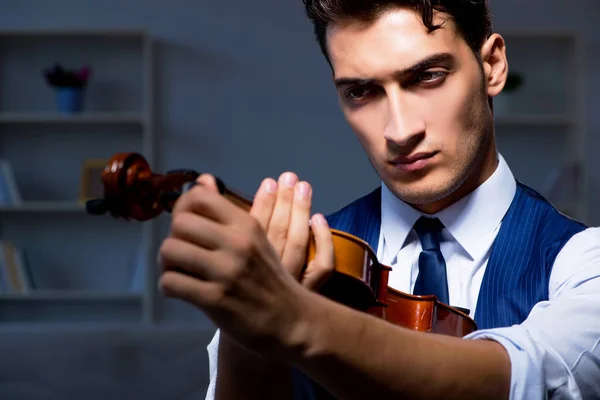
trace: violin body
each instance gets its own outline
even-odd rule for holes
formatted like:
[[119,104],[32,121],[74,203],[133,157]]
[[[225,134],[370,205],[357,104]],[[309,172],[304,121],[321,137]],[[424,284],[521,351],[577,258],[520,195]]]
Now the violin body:
[[[391,268],[378,262],[376,255],[368,243],[357,237],[335,229],[331,229],[334,245],[334,270],[332,275],[319,291],[324,296],[358,310],[363,311],[396,325],[415,330],[462,337],[478,329],[475,323],[463,310],[438,302],[435,296],[417,296],[404,293],[388,287],[388,278]],[[163,212],[170,212],[177,199],[189,186],[194,184],[199,174],[192,170],[176,170],[161,174],[153,173],[144,157],[136,153],[116,153],[109,161],[102,174],[102,182],[104,186],[104,198],[87,201],[86,208],[89,214],[100,215],[108,213],[118,219],[145,221],[156,217]],[[249,211],[253,203],[245,196],[229,188],[217,177],[217,183],[220,193],[239,207]],[[315,242],[311,232],[306,264],[315,257],[316,250]]]
[[[320,290],[321,294],[350,307],[364,311],[394,324],[410,329],[427,332],[439,333],[458,337],[462,337],[478,329],[475,322],[463,311],[437,301],[436,295],[419,296],[403,293],[388,286],[388,278],[391,268],[378,263],[374,252],[368,243],[352,235],[331,228],[335,251],[335,267],[333,275]],[[314,242],[310,242],[307,261],[314,259],[315,251]]]

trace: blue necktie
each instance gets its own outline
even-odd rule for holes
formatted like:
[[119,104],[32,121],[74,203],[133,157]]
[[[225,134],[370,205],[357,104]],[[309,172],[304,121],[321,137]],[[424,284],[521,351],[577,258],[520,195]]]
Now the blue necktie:
[[438,300],[443,303],[449,304],[449,300],[445,261],[440,250],[440,242],[441,232],[444,227],[440,220],[436,218],[422,217],[415,223],[414,228],[419,237],[423,249],[419,257],[419,272],[413,293],[416,295],[436,295]]

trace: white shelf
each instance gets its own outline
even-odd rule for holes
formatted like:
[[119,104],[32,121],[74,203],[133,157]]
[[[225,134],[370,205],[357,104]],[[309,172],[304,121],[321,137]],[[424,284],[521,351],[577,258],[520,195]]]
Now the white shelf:
[[106,292],[67,291],[35,291],[35,290],[29,293],[0,293],[0,301],[85,301],[110,301],[114,302],[129,301],[142,301],[142,294],[133,292],[118,292],[114,293]]
[[585,202],[581,201],[554,201],[553,205],[559,212],[564,213],[570,217],[577,219],[578,215],[582,212],[582,208],[585,207]]
[[11,30],[0,29],[0,37],[20,38],[40,38],[65,37],[84,38],[88,37],[111,38],[143,38],[147,36],[147,31],[143,29],[130,29],[126,28],[120,29],[90,29],[86,28],[74,29],[69,29],[50,28],[46,29],[9,29]]
[[81,213],[85,211],[85,204],[77,202],[72,202],[64,201],[66,202],[54,201],[29,201],[14,205],[4,204],[0,204],[0,213],[24,213],[37,212],[35,213],[43,212],[53,213],[60,212],[79,212]]
[[577,31],[566,29],[536,29],[508,29],[510,30],[499,29],[499,33],[507,40],[516,39],[516,40],[520,39],[549,40],[573,40],[577,35]]
[[70,324],[106,324],[142,322],[142,312],[144,305],[144,297],[142,293],[124,292],[120,293],[73,291],[43,291],[26,294],[0,293],[0,308],[2,312],[2,323],[0,327],[32,325],[43,326],[43,324],[61,325]]
[[52,113],[2,113],[0,116],[0,124],[83,124],[144,124],[146,120],[143,115],[134,113],[84,113],[71,115]]
[[568,116],[558,115],[535,115],[512,115],[498,116],[495,120],[496,126],[508,127],[509,126],[538,127],[569,127],[575,123],[574,119]]

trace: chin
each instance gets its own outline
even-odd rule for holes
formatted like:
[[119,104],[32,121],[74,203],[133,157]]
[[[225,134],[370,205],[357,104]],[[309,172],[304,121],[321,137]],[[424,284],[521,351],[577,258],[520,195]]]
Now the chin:
[[431,190],[407,190],[403,187],[402,189],[394,191],[395,195],[405,202],[410,204],[417,205],[427,205],[435,203],[447,197],[452,191],[444,191],[429,189]]
[[460,186],[461,182],[455,182],[456,177],[439,178],[428,177],[412,182],[390,182],[387,186],[398,198],[412,205],[427,205],[435,203],[448,197]]

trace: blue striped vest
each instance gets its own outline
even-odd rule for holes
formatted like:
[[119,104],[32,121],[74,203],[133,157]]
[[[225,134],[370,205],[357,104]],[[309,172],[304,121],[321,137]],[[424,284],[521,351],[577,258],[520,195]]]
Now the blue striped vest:
[[[585,225],[561,214],[546,200],[534,190],[517,181],[516,195],[503,219],[498,236],[493,244],[480,291],[474,316],[478,329],[485,329],[510,326],[524,321],[535,304],[548,299],[548,287],[550,274],[554,260],[562,248],[573,235],[585,229]],[[352,234],[366,241],[377,252],[380,230],[381,196],[381,187],[326,217],[330,227]],[[295,399],[302,400],[331,399],[320,388],[308,381],[304,375],[295,372]]]

